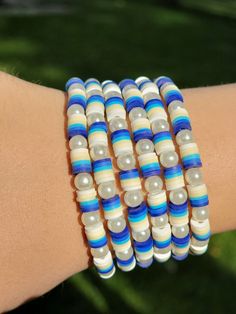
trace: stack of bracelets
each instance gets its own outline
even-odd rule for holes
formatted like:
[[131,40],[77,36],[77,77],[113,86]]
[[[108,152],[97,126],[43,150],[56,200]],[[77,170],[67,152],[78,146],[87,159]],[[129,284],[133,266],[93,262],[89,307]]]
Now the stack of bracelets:
[[[81,218],[94,264],[100,276],[105,279],[112,277],[115,272],[114,256],[118,267],[123,271],[131,271],[137,264],[143,268],[149,267],[154,261],[165,262],[172,256],[176,260],[184,260],[189,254],[200,255],[207,251],[210,234],[209,214],[207,188],[203,181],[201,170],[202,164],[197,144],[194,142],[189,115],[185,107],[182,93],[170,78],[163,76],[152,81],[146,77],[140,77],[135,80],[126,79],[117,84],[109,79],[101,83],[95,79],[89,79],[84,82],[79,78],[73,77],[65,84],[68,97],[67,109],[68,125],[67,130],[74,183],[81,214]],[[118,193],[120,188],[125,193]]]

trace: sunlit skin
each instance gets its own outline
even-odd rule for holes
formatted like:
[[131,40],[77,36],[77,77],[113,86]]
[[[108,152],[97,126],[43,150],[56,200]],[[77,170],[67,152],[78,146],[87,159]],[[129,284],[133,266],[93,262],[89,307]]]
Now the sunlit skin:
[[[88,267],[90,262],[90,258],[82,230],[75,197],[73,179],[70,170],[69,151],[66,136],[66,95],[61,91],[48,88],[27,82],[1,72],[0,77],[0,178],[1,219],[0,238],[0,293],[1,297],[0,312],[12,309],[30,299],[41,295],[48,291],[70,276]],[[211,214],[211,225],[213,233],[236,229],[236,195],[235,191],[236,177],[236,133],[235,122],[236,108],[235,104],[236,92],[236,84],[211,87],[187,89],[183,91],[187,108],[191,117],[194,136],[199,147],[204,165],[203,169],[204,179],[208,185]]]

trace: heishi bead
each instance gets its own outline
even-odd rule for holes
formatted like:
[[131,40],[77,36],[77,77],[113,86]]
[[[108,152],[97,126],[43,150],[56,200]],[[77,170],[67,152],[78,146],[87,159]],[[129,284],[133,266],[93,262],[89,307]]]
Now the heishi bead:
[[131,121],[131,129],[132,127],[134,141],[137,143],[139,140],[143,139],[147,139],[152,140],[153,137],[152,132],[150,127],[150,123],[148,119],[144,118],[140,118],[136,120],[135,119],[132,123]]
[[149,178],[147,177],[153,176],[160,175],[161,171],[159,162],[156,153],[147,153],[149,154],[145,154],[138,156],[138,159],[141,171],[144,178]]
[[[68,121],[68,137],[70,140],[69,145],[71,150],[70,155],[72,166],[72,170],[73,174],[77,174],[74,180],[75,185],[78,190],[76,190],[77,197],[82,215],[81,219],[85,227],[85,231],[88,242],[90,246],[92,255],[95,254],[92,250],[100,251],[99,257],[104,257],[107,253],[107,259],[101,258],[97,264],[98,273],[104,278],[109,278],[114,274],[115,269],[111,254],[107,246],[107,240],[103,224],[102,224],[99,213],[99,203],[96,191],[93,186],[93,179],[90,173],[91,171],[91,162],[87,146],[87,122],[84,114],[84,110],[86,107],[86,95],[83,81],[78,78],[72,78],[67,82],[66,87],[69,96],[67,109]],[[95,260],[97,259],[93,257],[94,264],[96,265]],[[105,247],[108,249],[103,249]]]
[[87,80],[86,80],[85,84],[86,92],[87,93],[91,91],[91,90],[95,90],[100,91],[102,92],[102,88],[99,81],[97,79],[91,78]]
[[149,119],[150,123],[152,123],[156,120],[160,119],[167,120],[167,116],[162,100],[156,96],[154,98],[154,95],[147,98],[147,96],[146,94],[145,108],[147,115]]
[[105,279],[109,279],[110,278],[114,275],[115,271],[115,267],[113,263],[111,252],[109,251],[107,255],[103,258],[94,258],[94,264],[97,269],[98,272],[101,278]]
[[116,97],[118,96],[114,97],[107,98],[105,103],[107,119],[109,123],[112,119],[113,119],[117,117],[124,119],[126,118],[126,112],[124,108],[124,102],[122,98],[123,97]]
[[167,168],[164,169],[164,175],[166,187],[167,191],[168,191],[180,188],[184,186],[185,186],[184,181],[183,175],[182,168],[180,164],[177,164],[179,165],[173,167]]
[[77,196],[77,200],[79,203],[81,212],[91,212],[99,210],[99,204],[97,196],[97,194],[94,188],[91,188],[93,189],[79,191],[81,190],[76,191]]
[[[135,160],[133,156],[129,154],[133,152],[133,149],[131,139],[127,129],[126,112],[124,108],[124,104],[119,87],[114,84],[114,82],[107,81],[102,84],[106,100],[105,105],[106,114],[110,129],[113,148],[116,157],[118,157],[117,162],[119,168],[124,170],[135,168]],[[135,267],[136,263],[133,250],[132,250],[129,230],[123,215],[123,211],[119,196],[115,195],[114,197],[106,199],[102,198],[102,203],[104,210],[105,218],[108,219],[108,227],[110,231],[111,239],[111,243],[115,251],[117,264],[120,269],[124,271],[130,271]]]
[[130,248],[122,252],[117,252],[117,263],[120,269],[121,269],[124,271],[129,271],[135,268],[136,264],[136,260],[134,256],[134,252],[132,247],[130,245]]
[[169,219],[172,226],[175,226],[187,224],[189,220],[188,205],[187,201],[182,204],[178,205],[174,204],[170,201],[169,202]]
[[130,236],[129,230],[127,226],[125,226],[125,227],[122,231],[118,232],[114,232],[110,230],[111,242],[115,252],[122,252],[130,248],[131,245]]
[[133,148],[131,139],[129,131],[125,129],[121,129],[123,130],[118,130],[111,133],[111,139],[113,147],[114,153],[116,157],[120,155],[121,154],[130,152],[131,153],[133,152]]
[[156,261],[160,262],[164,262],[168,260],[170,258],[171,254],[171,229],[169,223],[168,223],[163,227],[162,228],[156,227],[152,227],[152,233],[154,245],[154,257]]
[[156,217],[161,216],[167,213],[167,198],[165,190],[163,190],[159,193],[155,193],[155,194],[148,193],[147,200],[147,201],[149,208],[149,213],[151,217]]
[[191,218],[190,223],[192,231],[192,235],[190,249],[192,253],[196,255],[200,255],[205,253],[208,247],[208,244],[211,233],[210,231],[210,227],[209,220],[207,219],[202,222],[197,221],[193,218]]
[[[170,78],[166,77],[160,77],[155,82],[158,86],[161,95],[164,99],[167,105],[175,135],[176,135],[176,140],[180,150],[180,154],[184,169],[186,169],[185,177],[188,184],[187,187],[189,196],[190,204],[192,208],[192,217],[190,221],[192,232],[190,251],[194,254],[199,255],[204,253],[207,249],[210,235],[209,214],[208,204],[209,204],[206,185],[204,184],[201,172],[199,168],[202,164],[196,143],[194,143],[189,116],[184,106],[182,93]],[[183,241],[177,245],[173,245],[173,257],[177,259],[184,259]],[[182,256],[178,257],[180,252]]]
[[147,215],[147,207],[144,201],[139,206],[135,207],[128,207],[128,218],[132,231],[136,231],[137,232],[145,230],[148,228],[149,228],[149,223]]
[[89,97],[87,100],[86,114],[89,115],[94,113],[98,113],[103,114],[104,112],[104,98],[101,96],[96,94],[94,95]]
[[123,211],[119,195],[115,195],[114,197],[107,199],[103,199],[101,200],[104,212],[105,220],[114,219],[121,216]]
[[121,96],[121,91],[119,86],[113,81],[109,80],[102,82],[102,84],[103,92],[105,96],[110,92],[116,92],[120,94]]
[[[144,268],[146,268],[150,266],[153,260],[153,240],[151,236],[145,241],[141,242],[134,240],[134,249],[136,253],[137,260],[137,264],[141,267]],[[148,263],[144,262],[147,261],[148,261]]]
[[103,145],[108,146],[107,131],[107,127],[105,122],[94,122],[90,127],[88,133],[88,137],[89,147],[91,148],[96,145]]
[[171,133],[168,131],[163,131],[165,132],[156,133],[153,138],[156,153],[159,155],[164,152],[167,151],[171,151],[175,150],[175,148],[174,144],[172,140]]
[[69,139],[74,136],[77,135],[81,135],[86,138],[87,136],[87,123],[85,115],[78,113],[80,114],[75,114],[71,115],[68,119],[68,124],[67,131],[68,137]]
[[139,175],[138,169],[134,168],[135,169],[124,171],[120,171],[119,175],[122,189],[125,191],[129,191],[134,190],[141,189],[141,183]]
[[196,143],[188,143],[190,144],[185,144],[180,146],[179,148],[180,150],[180,155],[182,160],[183,166],[186,169],[197,167],[201,167],[202,165],[202,164],[199,152],[198,147]]
[[112,163],[111,158],[106,158],[104,159],[93,161],[93,165],[94,177],[97,184],[99,184],[110,181],[115,181],[114,172],[112,167]]
[[189,196],[190,204],[192,208],[196,207],[200,207],[207,206],[209,203],[208,197],[207,188],[205,184],[200,184],[202,185],[190,186],[192,185],[187,185],[188,192]]
[[70,157],[72,165],[72,173],[75,174],[83,172],[91,172],[92,170],[91,162],[89,153],[87,148],[78,148],[70,151]]

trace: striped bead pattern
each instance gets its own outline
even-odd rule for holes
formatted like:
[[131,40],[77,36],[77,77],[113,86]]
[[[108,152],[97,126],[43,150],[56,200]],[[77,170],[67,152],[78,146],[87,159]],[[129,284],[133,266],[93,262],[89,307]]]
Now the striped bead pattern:
[[197,145],[194,141],[191,131],[191,125],[188,113],[185,107],[182,93],[171,79],[165,76],[157,78],[156,83],[157,85],[170,113],[171,120],[177,142],[179,145],[180,154],[183,166],[186,171],[185,177],[188,184],[187,187],[193,216],[190,221],[190,224],[192,232],[190,249],[193,254],[200,255],[206,252],[210,236],[209,212],[208,207],[209,202],[206,185],[203,182],[201,175],[200,167],[202,167],[202,163]]
[[[129,113],[133,137],[136,144],[136,146],[141,146],[142,141],[147,140],[152,140],[153,136],[149,120],[144,109],[144,101],[142,93],[139,89],[138,85],[135,81],[128,79],[121,81],[120,85],[125,102],[126,108]],[[133,230],[141,233],[144,232],[150,233],[150,237],[148,239],[142,238],[142,241],[134,240],[134,245],[139,266],[145,268],[151,264],[153,260],[153,244],[147,213],[148,213],[146,204],[143,201],[138,208],[129,208],[128,218]],[[139,151],[138,161],[142,174],[144,178],[160,174],[160,167],[158,159],[154,152],[147,153],[142,151]],[[157,90],[152,82],[149,86],[150,91],[153,88]],[[141,186],[136,188],[141,190]]]
[[[107,239],[104,227],[99,217],[99,204],[96,191],[93,186],[93,182],[85,189],[79,184],[76,192],[82,215],[82,221],[84,225],[85,231],[89,246],[90,246],[94,264],[96,267],[99,274],[102,278],[110,278],[115,272],[115,268],[112,257],[107,245]],[[73,144],[73,137],[75,137],[75,143],[76,141],[76,136],[82,136],[83,142],[87,143],[86,136],[87,138],[87,128],[86,117],[84,114],[75,112],[76,113],[70,112],[70,107],[76,104],[78,109],[83,113],[86,108],[86,96],[84,82],[78,78],[71,78],[66,84],[66,89],[68,93],[68,107],[67,111],[68,119],[68,137]],[[75,148],[71,148],[70,155],[72,166],[72,173],[78,175],[84,176],[92,171],[90,156],[87,147]],[[83,220],[83,215],[96,215],[93,217],[97,217],[94,222],[87,220]],[[101,256],[99,252],[102,248],[105,253]],[[92,182],[92,177],[90,175],[91,180]]]
[[[167,218],[163,225],[163,221],[167,215],[167,200],[166,193],[164,190],[154,189],[147,192],[147,201],[149,208],[149,213],[151,217],[152,230],[154,254],[155,261],[163,262],[169,259],[171,255],[171,229]],[[167,115],[165,111],[163,103],[160,97],[158,88],[148,77],[140,77],[135,80],[141,92],[144,100],[146,113],[151,125],[154,122],[159,119],[167,120]],[[172,147],[172,140],[169,132],[161,132],[164,134],[158,133],[153,135],[153,142],[155,146],[155,152],[141,155],[138,158],[141,169],[145,178],[161,175],[161,169],[158,158],[158,154]],[[156,165],[153,172],[152,165]]]

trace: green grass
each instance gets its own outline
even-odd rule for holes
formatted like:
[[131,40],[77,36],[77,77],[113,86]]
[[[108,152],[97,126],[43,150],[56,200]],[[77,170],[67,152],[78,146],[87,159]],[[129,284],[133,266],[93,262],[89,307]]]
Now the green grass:
[[[34,16],[0,16],[0,69],[16,74],[22,78],[45,85],[62,89],[68,77],[77,75],[83,78],[96,77],[101,80],[108,79],[119,80],[128,76],[134,78],[140,75],[155,77],[163,74],[172,76],[181,88],[234,82],[236,75],[235,61],[236,49],[236,39],[235,35],[236,23],[234,18],[225,13],[225,8],[219,11],[219,2],[216,10],[206,11],[202,14],[197,10],[167,8],[156,5],[154,1],[103,1],[85,1],[70,15]],[[149,270],[142,270],[138,268],[129,274],[120,273],[108,281],[100,281],[93,270],[89,270],[75,276],[44,296],[23,306],[11,313],[58,313],[156,313],[160,314],[173,313],[215,313],[235,313],[236,259],[236,232],[229,232],[221,235],[213,236],[208,254],[200,258],[192,257],[181,263],[171,261],[164,265],[154,264]]]

